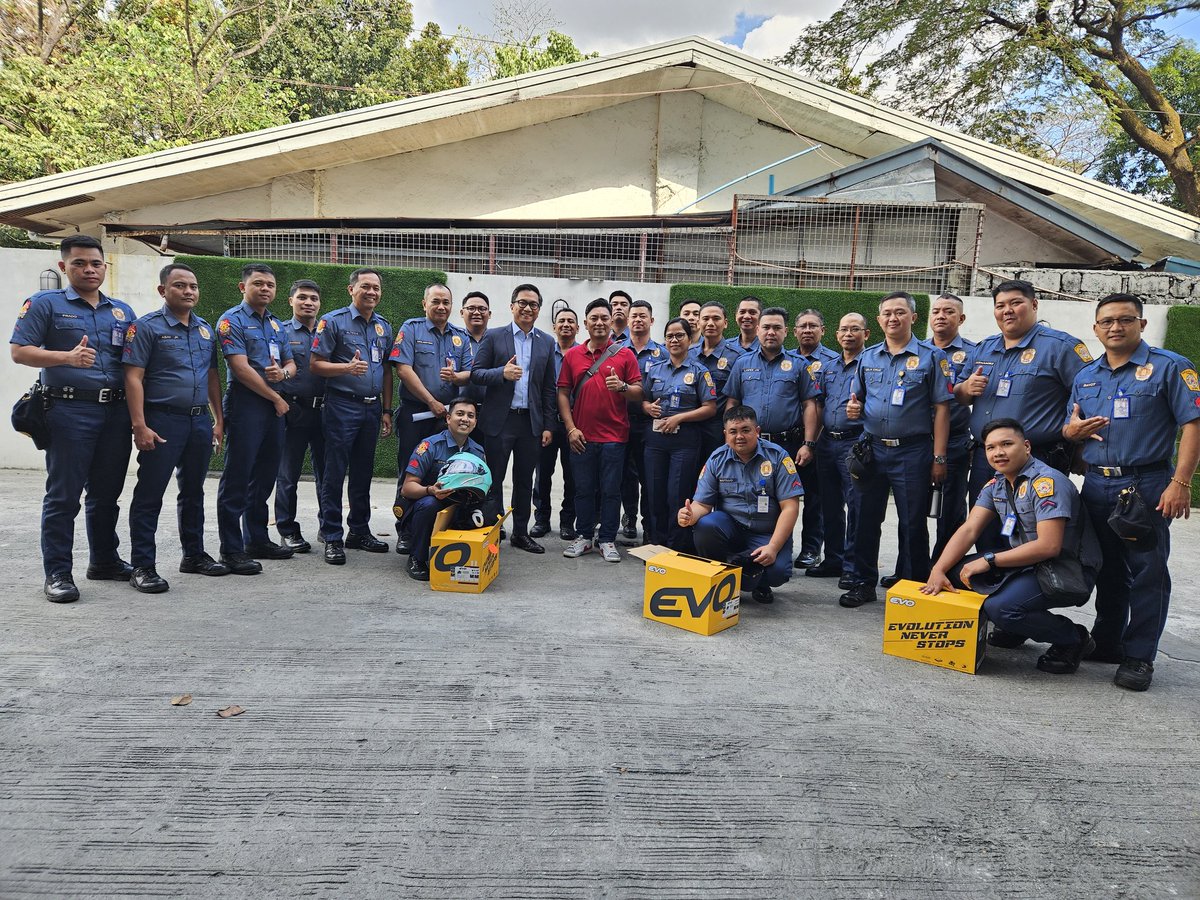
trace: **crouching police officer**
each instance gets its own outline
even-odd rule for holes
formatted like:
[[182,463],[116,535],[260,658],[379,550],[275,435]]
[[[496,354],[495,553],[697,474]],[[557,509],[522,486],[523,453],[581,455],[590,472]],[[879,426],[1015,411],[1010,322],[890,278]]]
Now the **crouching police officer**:
[[402,493],[410,503],[401,523],[403,538],[407,538],[410,548],[407,572],[415,580],[428,581],[430,539],[436,514],[448,504],[451,490],[441,490],[437,480],[444,464],[454,455],[465,451],[484,459],[483,447],[469,437],[477,425],[478,411],[476,400],[459,396],[451,401],[447,411],[447,426],[445,430],[424,440],[417,445],[403,473]]
[[[125,382],[134,442],[139,451],[137,482],[130,507],[130,529],[133,572],[129,583],[141,593],[167,592],[169,583],[157,573],[155,536],[165,492],[172,475],[177,472],[178,494],[177,515],[183,554],[179,572],[217,576],[228,574],[230,569],[204,552],[204,484],[214,444],[219,444],[223,430],[216,335],[210,325],[192,311],[199,298],[199,286],[192,268],[173,262],[161,269],[158,290],[165,302],[162,309],[142,317],[129,326],[124,347]],[[215,424],[209,419],[210,406],[214,410]]]
[[[1045,560],[1075,555],[1080,545],[1082,522],[1079,495],[1068,477],[1034,456],[1022,426],[1014,419],[1000,418],[985,426],[982,434],[987,464],[997,473],[980,494],[965,523],[954,533],[921,590],[927,594],[956,590],[949,570],[963,560],[957,572],[959,586],[972,590],[972,579],[983,579],[995,569],[1004,579],[988,596],[982,609],[995,626],[1004,632],[1052,645],[1037,661],[1037,669],[1054,674],[1071,674],[1077,670],[1080,660],[1096,646],[1085,627],[1049,610],[1072,603],[1044,595],[1033,566]],[[997,519],[1001,524],[1000,533],[1007,539],[1010,549],[964,557],[988,525]]]
[[702,469],[693,500],[686,501],[676,515],[680,527],[692,527],[697,554],[743,567],[742,588],[752,590],[753,599],[766,604],[774,600],[772,588],[788,582],[792,572],[792,535],[799,513],[799,498],[803,493],[795,463],[781,446],[759,438],[759,427],[754,409],[741,404],[724,413],[726,446],[714,451]]
[[[1200,380],[1192,363],[1182,356],[1148,345],[1141,336],[1146,324],[1141,299],[1129,294],[1113,294],[1098,301],[1094,331],[1106,350],[1104,355],[1077,372],[1069,401],[1071,412],[1061,433],[1070,441],[1082,441],[1082,456],[1088,467],[1081,493],[1104,552],[1096,593],[1096,620],[1091,633],[1097,645],[1087,658],[1093,661],[1119,664],[1113,683],[1134,691],[1145,691],[1151,683],[1154,659],[1168,612],[1171,582],[1167,565],[1170,548],[1169,521],[1190,514],[1190,483],[1200,457]],[[1120,493],[1135,487],[1151,510],[1155,538],[1140,545],[1123,540],[1106,524]],[[1176,435],[1182,429],[1174,471],[1170,465]]]

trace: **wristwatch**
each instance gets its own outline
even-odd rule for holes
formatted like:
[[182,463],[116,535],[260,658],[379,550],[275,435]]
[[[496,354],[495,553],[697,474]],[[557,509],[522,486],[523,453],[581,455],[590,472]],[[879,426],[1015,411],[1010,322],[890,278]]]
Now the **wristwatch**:
[[817,441],[810,440],[805,440],[802,445],[814,450],[817,445]]
[[628,391],[629,387],[628,383],[622,382],[621,386],[617,391],[623,393]]
[[990,569],[995,569],[995,552],[989,551],[984,553],[982,558],[988,563]]
[[939,465],[947,465],[947,457],[944,455],[933,455],[933,463]]

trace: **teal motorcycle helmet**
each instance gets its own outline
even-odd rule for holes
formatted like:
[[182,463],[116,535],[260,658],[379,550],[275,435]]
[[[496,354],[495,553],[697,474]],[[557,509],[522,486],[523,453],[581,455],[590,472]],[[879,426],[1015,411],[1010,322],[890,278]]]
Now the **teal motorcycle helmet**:
[[492,488],[492,477],[489,469],[484,461],[471,452],[459,452],[450,457],[443,466],[437,478],[442,490],[451,490],[450,500],[466,505],[479,504]]

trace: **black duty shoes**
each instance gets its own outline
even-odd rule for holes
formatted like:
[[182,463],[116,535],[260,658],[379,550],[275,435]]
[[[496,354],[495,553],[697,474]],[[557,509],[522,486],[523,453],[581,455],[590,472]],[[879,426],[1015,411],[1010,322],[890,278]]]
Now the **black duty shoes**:
[[77,601],[80,595],[71,573],[56,573],[46,578],[44,589],[45,596],[50,602],[59,603],[65,603]]
[[389,548],[387,544],[370,533],[363,534],[352,534],[348,535],[344,543],[345,549],[356,549],[374,553],[387,553]]
[[282,546],[291,550],[296,554],[303,554],[311,551],[311,544],[301,536],[298,532],[294,534],[282,535],[280,541]]
[[1146,691],[1152,682],[1153,664],[1147,661],[1126,657],[1120,665],[1114,677],[1114,685],[1133,691]]
[[428,582],[430,578],[429,570],[427,566],[418,562],[414,557],[410,555],[406,568],[407,574],[415,580]]
[[253,559],[246,553],[234,553],[230,554],[221,554],[220,560],[232,573],[240,575],[256,575],[262,572],[262,565]]
[[1075,624],[1078,642],[1068,645],[1054,644],[1037,660],[1036,666],[1039,670],[1052,674],[1072,674],[1076,672],[1083,657],[1094,649],[1095,643],[1087,629],[1083,625]]
[[874,602],[878,599],[873,586],[864,584],[858,584],[845,592],[839,599],[839,605],[846,608],[856,608],[870,602]]
[[255,559],[280,560],[291,559],[295,552],[289,547],[281,545],[268,541],[260,544],[248,544],[245,548],[246,555]]
[[89,564],[86,573],[87,580],[107,580],[128,581],[133,572],[133,565],[123,560],[118,559],[110,563],[102,564]]
[[332,565],[344,565],[346,561],[344,542],[336,540],[327,540],[325,544],[324,555],[325,562]]
[[130,578],[130,583],[138,592],[152,594],[167,592],[169,588],[168,582],[159,575],[154,566],[135,567]]
[[186,574],[199,574],[209,576],[224,576],[231,572],[229,565],[214,560],[209,554],[205,553],[194,556],[185,557],[180,561],[179,572]]

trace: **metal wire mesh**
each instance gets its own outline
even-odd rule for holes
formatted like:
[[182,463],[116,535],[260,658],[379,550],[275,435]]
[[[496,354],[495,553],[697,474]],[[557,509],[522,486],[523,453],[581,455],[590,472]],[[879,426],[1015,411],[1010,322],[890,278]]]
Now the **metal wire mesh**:
[[748,284],[819,288],[970,292],[982,228],[982,205],[954,203],[918,204],[843,202],[798,198],[736,196],[729,225],[685,225],[657,219],[652,227],[599,228],[559,226],[444,228],[311,228],[289,229],[239,226],[214,230],[176,230],[173,235],[185,246],[234,257],[439,269],[457,273],[612,280],[629,282]]

